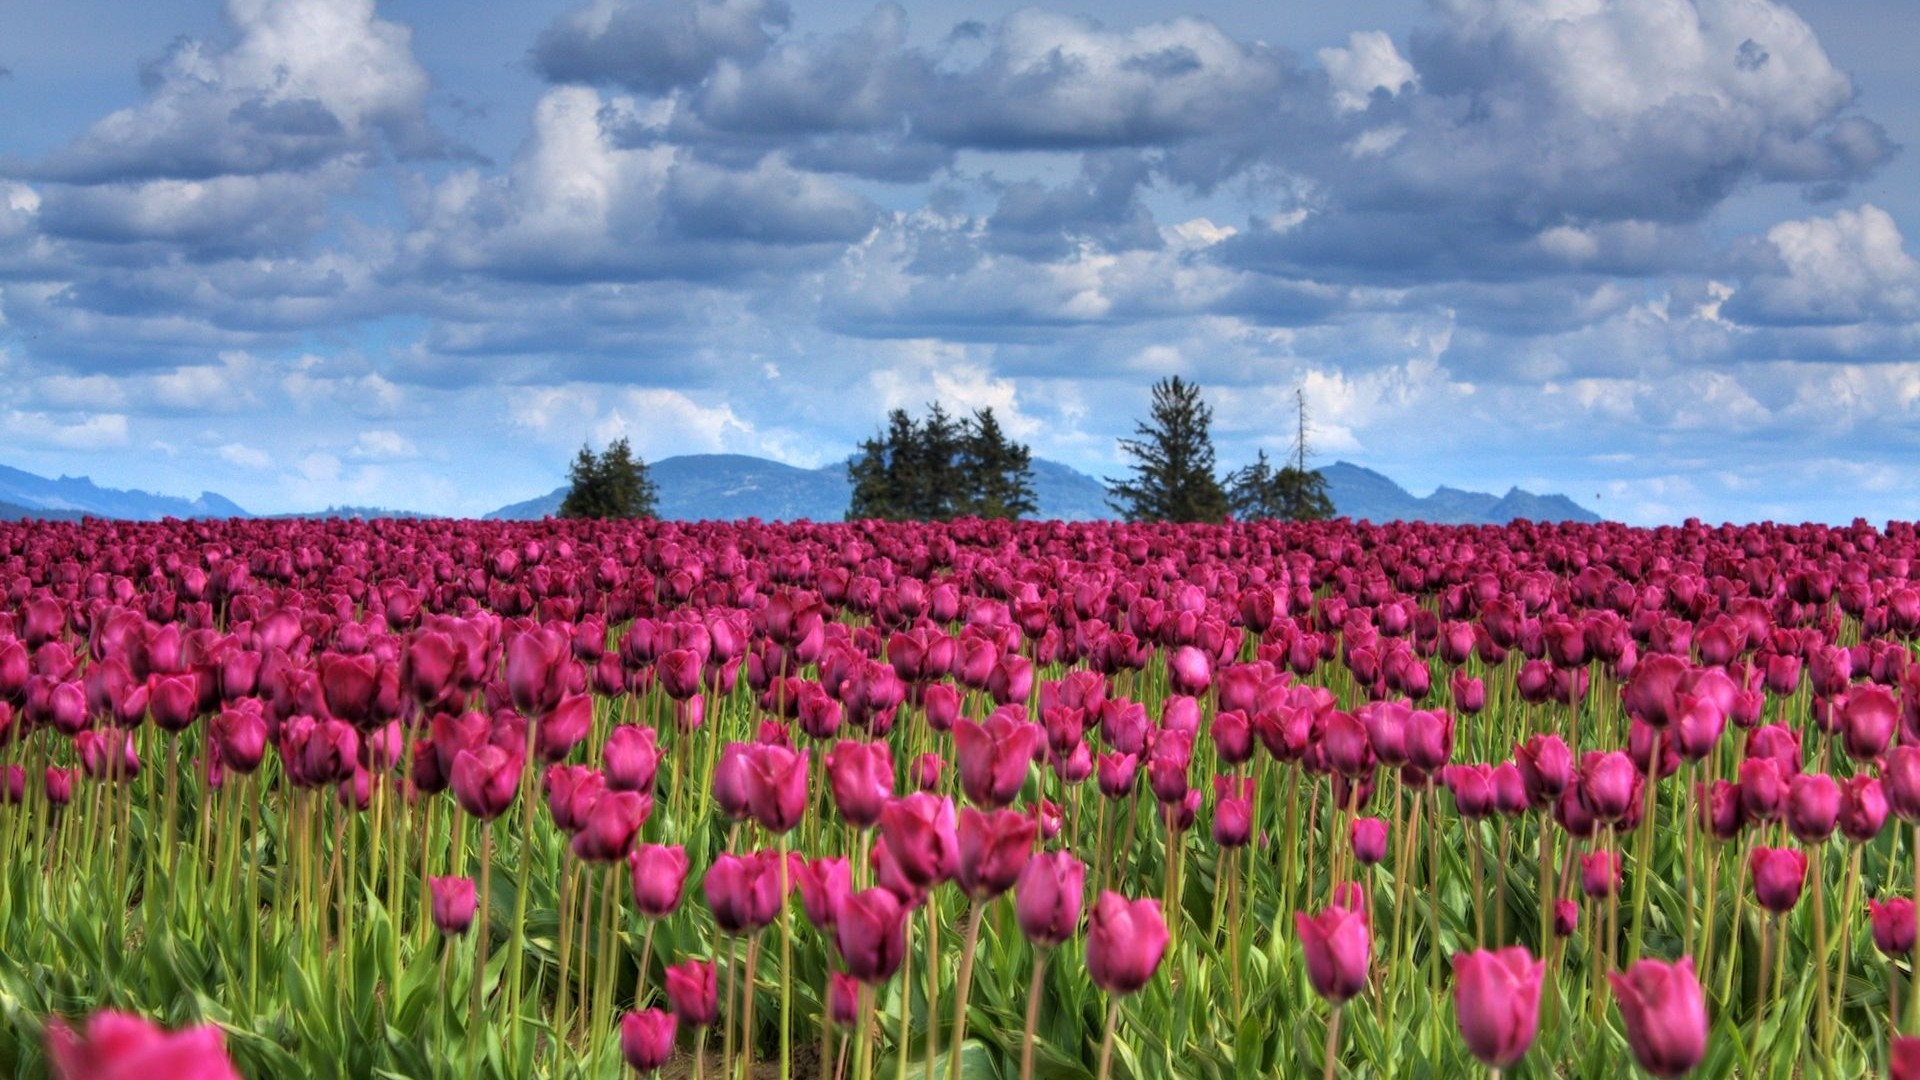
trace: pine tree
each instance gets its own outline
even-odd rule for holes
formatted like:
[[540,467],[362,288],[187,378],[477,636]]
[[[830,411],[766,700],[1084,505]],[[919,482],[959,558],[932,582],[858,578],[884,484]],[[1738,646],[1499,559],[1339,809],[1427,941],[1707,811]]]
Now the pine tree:
[[1273,469],[1264,450],[1259,451],[1255,463],[1234,472],[1229,478],[1229,504],[1236,518],[1243,520],[1311,521],[1332,518],[1335,509],[1327,493],[1326,480],[1320,472],[1305,467],[1309,451],[1307,414],[1304,392],[1297,390],[1297,435],[1292,461],[1278,470]]
[[1030,449],[1025,445],[1011,442],[1006,438],[991,408],[976,410],[967,426],[964,454],[970,497],[960,512],[977,517],[1015,519],[1034,513],[1037,508],[1033,486]]
[[1134,459],[1132,479],[1106,479],[1112,496],[1108,504],[1130,521],[1218,522],[1229,512],[1227,495],[1215,473],[1215,455],[1210,433],[1212,410],[1200,396],[1199,387],[1174,376],[1154,384],[1150,420],[1136,424],[1136,439],[1121,440],[1121,449]]
[[1009,441],[989,409],[977,411],[972,417],[958,421],[934,402],[923,419],[915,420],[902,409],[891,410],[885,430],[864,441],[846,465],[853,488],[847,519],[947,521],[959,516],[1014,517],[1034,511],[1030,452],[1026,446]]
[[597,519],[651,517],[657,513],[658,493],[645,462],[633,454],[628,440],[623,437],[614,441],[597,457],[583,444],[570,469],[570,489],[560,508],[559,516],[563,518],[592,518]]

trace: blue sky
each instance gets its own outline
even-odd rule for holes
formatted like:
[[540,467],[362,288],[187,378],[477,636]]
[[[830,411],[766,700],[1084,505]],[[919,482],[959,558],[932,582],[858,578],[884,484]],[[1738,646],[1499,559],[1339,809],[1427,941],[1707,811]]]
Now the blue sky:
[[854,4],[806,0],[166,0],[138,5],[72,0],[10,9],[0,74],[0,463],[174,493],[216,490],[261,513],[351,503],[475,514],[555,487],[574,448],[627,434],[646,458],[725,450],[816,466],[841,457],[894,406],[992,407],[1038,454],[1108,475],[1155,379],[1178,372],[1208,389],[1223,465],[1289,446],[1293,389],[1304,385],[1316,416],[1318,454],[1372,465],[1422,494],[1436,485],[1559,491],[1628,522],[1920,516],[1920,164],[1920,73],[1908,55],[1906,0],[1365,0],[1353,3]]

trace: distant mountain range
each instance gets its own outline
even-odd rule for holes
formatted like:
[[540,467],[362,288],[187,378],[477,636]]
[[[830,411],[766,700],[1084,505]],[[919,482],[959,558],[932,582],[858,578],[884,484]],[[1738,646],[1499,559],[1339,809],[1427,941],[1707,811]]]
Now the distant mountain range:
[[[658,488],[661,517],[677,520],[841,520],[850,501],[851,487],[842,462],[809,470],[744,455],[686,455],[662,459],[648,467]],[[1342,460],[1321,470],[1338,513],[1361,521],[1421,520],[1452,524],[1504,524],[1515,519],[1596,522],[1602,519],[1562,495],[1537,495],[1515,487],[1502,496],[1442,487],[1426,498],[1416,497],[1380,473]],[[1116,516],[1106,502],[1107,490],[1099,480],[1057,462],[1037,458],[1032,464],[1039,518],[1061,520],[1107,520]],[[498,509],[486,517],[499,520],[536,520],[556,513],[568,489],[563,486],[545,495]]]
[[97,517],[136,520],[157,520],[164,517],[189,518],[249,517],[246,511],[220,495],[205,491],[193,500],[138,491],[101,488],[86,477],[61,477],[53,481],[15,468],[0,466],[0,517],[13,517],[9,507],[24,511],[20,516],[72,518],[88,515]]
[[[659,491],[661,516],[677,520],[842,520],[852,491],[843,462],[809,470],[745,455],[687,455],[664,458],[649,467]],[[1444,487],[1418,498],[1380,473],[1342,460],[1322,469],[1336,512],[1361,521],[1421,520],[1453,524],[1503,524],[1516,519],[1595,522],[1601,518],[1562,495],[1538,495],[1514,487],[1503,496]],[[85,477],[45,478],[0,465],[0,521],[32,517],[74,521],[84,516],[135,520],[253,516],[227,498],[208,491],[193,499],[100,487]],[[1058,520],[1104,520],[1114,518],[1102,481],[1057,462],[1037,458],[1032,464],[1039,518]],[[498,509],[485,517],[496,520],[536,520],[556,513],[567,489],[561,486],[548,494]],[[276,515],[282,517],[424,517],[411,511],[345,506],[312,513]]]
[[1502,496],[1442,486],[1429,496],[1419,498],[1380,473],[1346,461],[1338,461],[1319,470],[1327,481],[1329,496],[1339,514],[1358,520],[1381,522],[1400,520],[1428,521],[1446,524],[1504,524],[1517,519],[1595,523],[1603,519],[1561,494],[1538,495],[1515,487]]

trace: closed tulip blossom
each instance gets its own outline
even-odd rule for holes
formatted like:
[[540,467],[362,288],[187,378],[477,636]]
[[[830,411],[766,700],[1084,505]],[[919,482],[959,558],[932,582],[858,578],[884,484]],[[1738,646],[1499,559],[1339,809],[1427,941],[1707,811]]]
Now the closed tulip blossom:
[[1544,966],[1524,948],[1516,946],[1493,951],[1481,950],[1453,955],[1454,991],[1457,1021],[1468,1048],[1479,1061],[1494,1069],[1510,1068],[1522,1058],[1534,1040],[1538,1028],[1540,995]]
[[1618,856],[1609,851],[1601,850],[1580,855],[1581,882],[1582,890],[1590,898],[1603,899],[1612,894],[1619,886],[1621,875],[1621,864]]
[[1889,810],[1880,779],[1866,774],[1856,774],[1842,783],[1842,805],[1838,824],[1841,831],[1850,841],[1857,843],[1870,842],[1878,836],[1885,824]]
[[1244,846],[1252,840],[1251,801],[1244,796],[1223,794],[1215,800],[1212,834],[1216,844],[1223,848],[1230,849]]
[[845,1028],[853,1027],[859,1021],[859,981],[844,973],[835,971],[829,974],[828,995],[828,1010],[830,1018],[835,1025]]
[[1867,904],[1873,940],[1877,948],[1889,958],[1904,958],[1912,953],[1920,926],[1916,921],[1914,902],[1910,898],[1897,897],[1882,901],[1869,900]]
[[489,821],[503,813],[511,806],[517,792],[521,769],[520,757],[489,743],[475,751],[462,750],[455,759],[450,782],[457,803],[469,814],[482,821]]
[[753,933],[763,929],[774,920],[784,899],[781,890],[781,855],[773,850],[743,856],[721,853],[709,868],[703,882],[703,891],[716,924],[723,933],[738,935]]
[[1756,847],[1750,855],[1749,866],[1755,898],[1763,908],[1776,914],[1788,913],[1798,902],[1805,883],[1807,859],[1804,853],[1796,849]]
[[689,960],[665,968],[664,991],[673,1012],[680,1022],[696,1028],[710,1027],[718,1018],[716,969],[711,961]]
[[1639,780],[1638,771],[1627,754],[1619,751],[1598,752],[1594,750],[1583,758],[1579,776],[1579,789],[1582,801],[1600,822],[1615,822],[1625,816],[1634,802]]
[[453,936],[464,934],[470,927],[474,917],[477,898],[475,883],[469,877],[435,877],[429,879],[432,920],[442,934]]
[[1366,915],[1343,907],[1332,906],[1311,917],[1302,911],[1295,913],[1296,928],[1305,956],[1310,982],[1319,995],[1336,1006],[1344,1003],[1365,988],[1371,957],[1371,944]]
[[882,842],[904,876],[918,886],[928,887],[950,878],[957,871],[958,853],[954,808],[951,801],[928,793],[917,793],[892,800],[882,812],[881,825]]
[[89,1018],[82,1033],[77,1033],[58,1017],[49,1023],[45,1034],[47,1057],[56,1080],[240,1080],[240,1074],[226,1053],[222,1029],[212,1023],[169,1033],[136,1015],[105,1009]]
[[916,760],[913,773],[915,786],[919,791],[933,792],[938,786],[945,762],[939,755],[930,752],[923,754]]
[[626,790],[652,792],[661,755],[655,728],[623,724],[615,727],[608,737],[603,752],[605,781],[609,790],[618,791]]
[[956,879],[964,892],[977,901],[992,899],[1013,886],[1029,862],[1039,825],[1032,816],[1012,810],[984,812],[968,807],[959,811],[956,833],[958,854]]
[[962,717],[954,724],[955,754],[963,791],[969,800],[984,808],[998,808],[1011,804],[1026,781],[1031,763],[1046,739],[1040,727],[1001,710],[990,716],[984,725]]
[[1790,781],[1785,815],[1789,832],[1802,843],[1815,844],[1825,841],[1835,831],[1843,806],[1844,798],[1841,785],[1825,773],[1801,773]]
[[1388,838],[1388,825],[1383,819],[1367,817],[1354,819],[1350,831],[1350,839],[1355,857],[1363,866],[1373,866],[1383,860],[1386,854]]
[[1018,925],[1031,942],[1040,946],[1056,946],[1070,939],[1078,931],[1085,890],[1085,864],[1068,851],[1035,854],[1028,861],[1015,884],[1015,908]]
[[811,860],[795,860],[790,869],[792,880],[800,894],[806,918],[817,930],[830,931],[841,905],[852,890],[851,866],[847,859],[823,857]]
[[1570,899],[1562,898],[1554,901],[1553,912],[1553,930],[1556,937],[1564,938],[1569,937],[1579,928],[1579,908],[1577,903]]
[[1608,975],[1621,1014],[1631,1052],[1641,1067],[1662,1080],[1674,1080],[1691,1072],[1705,1055],[1709,1025],[1704,994],[1689,957],[1671,964],[1649,958],[1638,961],[1624,973],[1615,972]]
[[674,913],[681,903],[690,861],[681,845],[639,844],[626,855],[635,905],[644,916],[656,919],[664,918]]
[[906,952],[906,911],[893,893],[876,886],[845,897],[834,926],[834,941],[849,974],[859,981],[870,984],[885,983],[899,967]]
[[807,805],[809,750],[796,752],[786,747],[761,743],[753,745],[745,756],[744,782],[749,812],[762,827],[773,833],[786,833],[798,824]]
[[675,1014],[659,1009],[648,1009],[643,1011],[626,1013],[620,1022],[619,1041],[622,1054],[629,1066],[642,1073],[660,1069],[672,1058],[677,1022]]
[[635,791],[608,792],[598,800],[571,840],[570,848],[575,856],[590,862],[613,862],[624,858],[652,809],[651,797]]
[[881,742],[868,743],[843,740],[827,754],[826,768],[830,789],[842,817],[857,828],[871,828],[879,822],[881,812],[894,793],[894,766],[888,744]]
[[1169,935],[1158,900],[1147,898],[1130,900],[1111,890],[1100,894],[1088,916],[1086,956],[1089,975],[1095,985],[1111,994],[1125,995],[1139,991],[1155,974],[1169,941]]

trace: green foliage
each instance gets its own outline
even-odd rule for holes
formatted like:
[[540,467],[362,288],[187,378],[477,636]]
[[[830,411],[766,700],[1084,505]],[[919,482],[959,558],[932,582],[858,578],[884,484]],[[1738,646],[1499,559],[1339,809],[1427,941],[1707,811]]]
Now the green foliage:
[[914,420],[903,408],[890,411],[885,430],[864,441],[847,467],[854,488],[847,519],[944,521],[964,517],[1016,519],[1035,511],[1029,447],[1009,441],[990,408],[975,411],[971,417],[956,421],[936,402],[923,420]]
[[1299,521],[1325,520],[1334,516],[1334,507],[1328,495],[1325,477],[1317,470],[1306,470],[1292,463],[1273,470],[1265,451],[1260,450],[1255,463],[1229,474],[1227,494],[1230,508],[1236,519],[1245,521],[1268,520]]
[[657,513],[658,494],[646,463],[632,453],[628,440],[623,437],[614,441],[597,457],[583,444],[570,469],[571,487],[560,508],[559,517],[606,519],[652,517]]
[[1215,455],[1210,432],[1212,409],[1202,398],[1199,387],[1174,376],[1154,384],[1151,418],[1136,425],[1136,439],[1121,440],[1121,449],[1134,460],[1132,479],[1108,479],[1111,506],[1129,521],[1162,522],[1219,522],[1229,511],[1228,495],[1215,474]]

